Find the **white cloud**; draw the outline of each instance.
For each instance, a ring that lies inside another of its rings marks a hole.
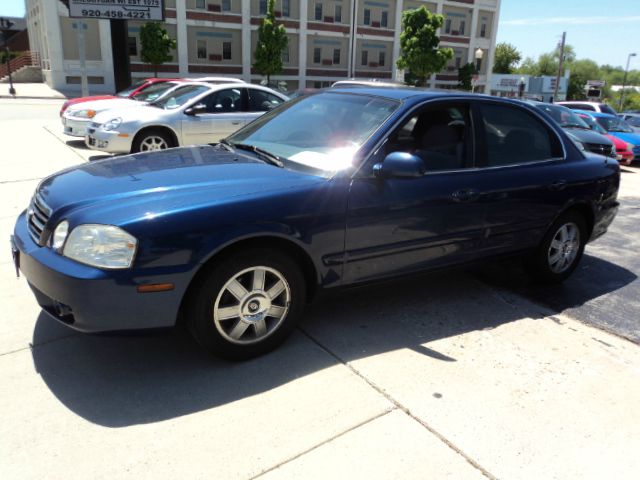
[[[601,16],[593,16],[589,17],[551,17],[547,18],[535,17],[500,21],[500,26],[535,26],[551,24],[570,25],[588,25],[611,24],[621,23],[640,22],[640,16],[603,17]]]

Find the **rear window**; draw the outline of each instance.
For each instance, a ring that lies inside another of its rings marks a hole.
[[[609,106],[605,104],[599,104],[599,105],[601,112],[610,114],[615,115],[617,115],[617,113],[614,109]]]

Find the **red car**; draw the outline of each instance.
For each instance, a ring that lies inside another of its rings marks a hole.
[[[625,165],[630,165],[634,158],[634,153],[628,143],[610,134],[591,117],[577,112],[575,113],[588,124],[591,129],[603,135],[613,142],[615,146],[618,161]]]
[[[176,78],[148,78],[135,83],[126,89],[114,95],[101,95],[82,97],[68,100],[63,103],[60,113],[60,117],[68,107],[75,104],[89,101],[109,99],[120,98],[133,98],[134,96],[152,85],[169,81],[180,80]]]

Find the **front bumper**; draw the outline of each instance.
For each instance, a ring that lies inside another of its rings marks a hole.
[[[85,137],[85,143],[88,148],[116,154],[130,153],[132,145],[133,135],[115,131],[105,131],[98,128],[94,128],[90,126]]]
[[[40,306],[50,316],[74,329],[85,332],[97,332],[131,330],[168,327],[175,325],[181,300],[191,277],[190,272],[140,274],[136,269],[106,271],[81,264],[53,252],[50,248],[37,246],[28,234],[26,217],[24,211],[17,220],[11,241],[17,266],[26,278]],[[137,293],[137,285],[174,282],[175,290],[153,293]]]
[[[86,135],[87,129],[92,119],[84,119],[73,117],[66,117],[62,116],[62,121],[64,129],[63,130],[66,135],[77,137],[83,137]]]

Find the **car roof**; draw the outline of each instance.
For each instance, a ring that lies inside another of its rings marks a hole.
[[[192,77],[184,78],[185,81],[195,82],[218,83],[220,84],[225,83],[231,83],[242,84],[246,83],[245,81],[240,79],[231,77],[215,76],[207,76],[205,77]]]
[[[361,84],[350,86],[339,86],[339,88],[333,88],[324,89],[323,92],[339,94],[346,93],[377,96],[397,100],[405,100],[411,98],[434,98],[459,97],[477,98],[481,97],[488,98],[496,98],[486,95],[476,94],[472,94],[468,92],[444,89],[431,89],[414,87],[403,85],[386,85],[372,86]]]

